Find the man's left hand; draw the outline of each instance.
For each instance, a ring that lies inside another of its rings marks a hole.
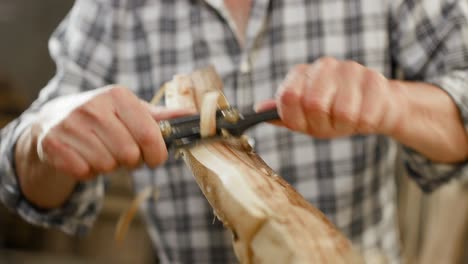
[[[277,92],[276,99],[264,102],[258,105],[257,109],[265,109],[277,106],[283,125],[293,130],[303,132],[318,138],[333,138],[357,134],[377,133],[391,135],[397,131],[407,110],[407,101],[403,90],[397,83],[386,79],[382,74],[351,61],[341,61],[327,57],[318,60],[314,63],[297,65],[290,71]]]

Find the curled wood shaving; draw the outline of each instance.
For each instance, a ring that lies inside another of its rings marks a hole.
[[[166,107],[171,109],[186,108],[192,108],[197,109],[197,104],[195,103],[194,96],[195,96],[193,86],[191,79],[187,76],[182,75],[174,76],[173,80],[165,85],[166,86],[165,95],[165,101]]]
[[[170,99],[178,98],[179,100],[175,105],[180,105],[181,103],[194,102],[193,93],[193,86],[187,76],[175,76],[174,79],[175,83],[165,83],[157,92],[150,102],[150,104],[155,105],[159,103],[164,95],[167,101],[169,95],[173,95]],[[117,224],[115,232],[115,241],[121,244],[125,237],[131,223],[137,211],[146,200],[152,197],[157,200],[159,193],[158,189],[154,189],[153,186],[148,186],[136,195],[128,209],[122,213]],[[211,91],[213,92],[208,92],[203,95],[203,102],[200,108],[200,132],[202,137],[213,136],[216,132],[216,113],[221,95],[219,91]],[[182,152],[178,152],[179,155],[184,153]],[[213,222],[215,221],[216,217],[215,215]],[[179,85],[175,85],[176,82]]]
[[[158,200],[159,192],[158,188],[154,188],[153,186],[148,186],[139,192],[132,202],[130,206],[127,210],[122,213],[117,224],[115,234],[115,241],[120,243],[124,240],[129,227],[138,209],[146,200],[152,197],[154,200]]]
[[[157,105],[161,100],[163,96],[164,96],[168,86],[166,82],[157,92],[153,97],[150,102],[150,104],[155,105]]]
[[[159,190],[151,186],[147,186],[135,196],[129,208],[120,215],[118,222],[116,226],[114,238],[117,243],[122,243],[123,239],[124,240],[129,227],[138,209],[146,200],[152,197],[156,201],[159,195]],[[165,83],[156,93],[153,97],[150,102],[151,105],[157,105],[165,95],[169,87],[169,83]]]
[[[200,111],[200,133],[201,137],[206,137],[215,135],[216,131],[216,113],[218,104],[217,104],[220,93],[217,91],[208,92],[204,94],[203,101]]]

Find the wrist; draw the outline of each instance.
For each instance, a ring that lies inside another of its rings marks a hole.
[[[392,138],[397,139],[402,137],[406,134],[407,128],[411,121],[410,115],[411,111],[411,104],[409,100],[408,91],[405,86],[403,82],[396,80],[389,80],[389,85],[390,95],[388,100],[390,100],[389,107],[384,114],[384,118],[383,123],[388,125],[383,126],[383,130],[381,133]]]
[[[40,161],[37,152],[37,136],[35,135],[33,127],[29,127],[22,133],[18,139],[14,153],[15,155],[16,173],[19,187],[24,197],[31,203],[39,208],[50,209],[60,207],[67,200],[78,181],[67,175],[58,172],[45,162]]]
[[[451,163],[464,161],[468,155],[468,137],[459,113],[457,106],[450,96],[443,90],[428,83],[416,82],[406,82],[392,81],[392,87],[397,93],[398,100],[397,107],[400,115],[392,130],[388,135],[400,143],[410,148],[423,155],[427,158],[435,162]]]

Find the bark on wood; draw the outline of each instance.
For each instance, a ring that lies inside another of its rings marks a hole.
[[[233,234],[233,246],[240,263],[334,263],[363,263],[362,259],[352,248],[351,244],[331,223],[321,212],[310,204],[249,148],[248,144],[242,138],[230,138],[223,141],[218,141],[201,144],[179,151],[194,175],[195,179],[214,210],[216,215]],[[166,85],[170,96],[180,97],[176,100],[171,99],[168,106],[177,108],[195,101],[195,105],[200,106],[205,93],[222,88],[222,83],[213,68],[207,68],[185,76],[179,76]],[[178,91],[184,91],[185,87],[193,87],[196,92],[179,94]],[[222,95],[218,101],[219,106],[229,105]]]

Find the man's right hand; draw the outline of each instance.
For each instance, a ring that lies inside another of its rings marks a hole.
[[[167,159],[167,151],[157,121],[160,120],[193,113],[192,109],[176,110],[159,109],[140,100],[128,89],[116,86],[111,86],[76,95],[61,97],[50,102],[43,107],[36,122],[30,128],[25,131],[18,141],[15,153],[16,166],[22,190],[28,199],[37,205],[48,208],[57,206],[64,202],[71,192],[76,181],[91,179],[102,173],[108,173],[120,167],[127,167],[134,168],[143,162],[152,167],[159,165]]]

